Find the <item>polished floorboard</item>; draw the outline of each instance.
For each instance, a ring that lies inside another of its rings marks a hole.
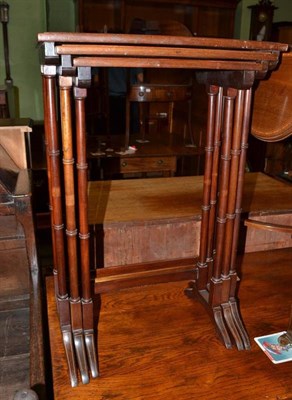
[[[152,285],[119,291],[102,295],[98,327],[98,342],[100,377],[91,381],[88,385],[79,384],[75,389],[70,387],[64,353],[57,317],[52,278],[47,278],[47,294],[54,400],[113,400],[188,400],[192,399],[215,400],[277,400],[292,399],[292,362],[273,364],[253,340],[254,337],[277,332],[287,329],[292,301],[292,248],[246,254],[238,261],[241,280],[239,288],[240,307],[244,322],[251,339],[251,350],[238,352],[235,348],[226,350],[216,337],[214,329],[207,314],[201,305],[185,296],[184,292],[187,282]]]

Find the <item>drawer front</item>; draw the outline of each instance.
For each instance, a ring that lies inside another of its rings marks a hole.
[[[150,157],[130,158],[124,157],[126,158],[121,158],[120,163],[120,173],[145,172],[165,171],[169,171],[176,172],[176,156],[171,156],[167,157]]]
[[[191,86],[187,85],[135,85],[130,88],[129,99],[130,101],[147,102],[165,102],[186,101],[191,99],[192,94],[192,90]]]

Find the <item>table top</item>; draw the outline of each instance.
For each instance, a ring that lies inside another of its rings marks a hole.
[[[38,42],[44,42],[67,43],[84,43],[88,44],[93,43],[103,44],[104,43],[127,44],[141,45],[141,44],[164,45],[186,45],[201,48],[212,47],[216,49],[221,48],[239,49],[250,50],[272,50],[287,51],[287,45],[276,42],[257,41],[222,38],[193,37],[185,36],[154,35],[124,34],[102,33],[89,33],[67,32],[44,32],[38,34]]]
[[[200,219],[202,198],[203,176],[189,176],[185,177],[155,178],[129,180],[95,181],[89,182],[89,223],[108,224],[128,222],[143,224],[147,221],[174,219]],[[245,178],[245,183],[243,201],[243,212],[249,212],[253,215],[266,213],[266,214],[286,211],[292,212],[292,189],[291,185],[281,182],[262,173],[246,173]]]
[[[251,41],[232,39],[189,37],[179,36],[149,35],[83,33],[49,32],[39,33],[38,40],[40,44],[44,43],[43,49],[44,65],[58,65],[60,56],[74,56],[71,67],[132,67],[155,68],[174,68],[233,71],[255,71],[264,73],[277,65],[280,52],[288,51],[288,45],[279,43]]]
[[[214,329],[199,302],[189,300],[183,293],[187,285],[187,281],[140,287],[135,289],[116,291],[102,295],[101,307],[98,322],[98,337],[101,377],[90,381],[89,385],[80,385],[74,389],[70,387],[56,305],[53,277],[48,277],[46,289],[47,296],[54,397],[55,400],[85,400],[117,398],[121,400],[138,399],[193,399],[198,398],[212,400],[227,398],[235,400],[260,399],[266,396],[272,399],[291,398],[291,362],[275,366],[254,342],[251,350],[243,353],[233,350],[227,351],[218,340],[214,339]],[[290,304],[292,299],[290,282],[292,278],[291,263],[292,249],[245,254],[240,264],[242,278],[240,289],[241,310],[251,338],[286,329],[289,321]]]

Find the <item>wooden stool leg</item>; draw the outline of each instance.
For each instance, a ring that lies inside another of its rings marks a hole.
[[[81,377],[82,383],[89,383],[89,380],[85,348],[83,332],[82,313],[81,302],[79,294],[78,260],[77,249],[77,233],[75,209],[74,165],[72,135],[71,97],[72,83],[72,77],[59,76],[60,98],[61,117],[62,137],[63,163],[64,178],[65,198],[66,224],[67,250],[70,289],[70,306],[72,330],[76,356]]]
[[[98,371],[94,331],[92,291],[91,292],[90,277],[89,236],[88,213],[87,182],[87,170],[88,168],[86,154],[85,104],[86,89],[74,88],[76,123],[77,167],[79,210],[79,237],[80,243],[82,292],[82,299],[83,327],[89,365],[92,378],[98,377]]]
[[[78,384],[73,347],[69,301],[66,282],[66,272],[64,248],[64,224],[63,226],[60,174],[60,155],[56,114],[55,93],[55,75],[43,75],[44,101],[44,110],[46,123],[45,126],[45,134],[47,145],[48,172],[51,213],[51,219],[53,242],[53,250],[56,288],[55,289],[63,341],[66,354],[71,384],[74,388]]]

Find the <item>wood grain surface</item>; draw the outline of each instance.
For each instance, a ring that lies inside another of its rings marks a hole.
[[[258,87],[255,91],[253,118],[251,128],[251,133],[256,137],[262,140],[272,142],[282,140],[288,137],[292,134],[292,119],[291,115],[292,97],[292,55],[290,51],[289,53],[283,55],[281,63],[275,72],[271,76],[269,80],[264,80],[260,82]]]
[[[126,400],[166,399],[175,400],[199,399],[218,400],[283,400],[292,398],[292,375],[291,362],[274,365],[252,340],[252,351],[227,350],[217,339],[213,327],[201,305],[188,299],[183,292],[188,282],[182,282],[154,285],[114,292],[102,296],[98,330],[99,360],[101,375],[98,379],[92,380],[89,385],[80,385],[76,388],[71,389],[69,381],[54,299],[53,282],[50,277],[47,282],[47,292],[51,353],[53,369],[54,391],[55,400],[83,399],[107,400],[111,399]],[[292,271],[291,267],[292,249],[288,249],[246,254],[239,262],[239,270],[242,278],[239,290],[242,315],[249,335],[253,337],[285,330],[288,326],[292,294],[291,289]]]
[[[201,205],[203,182],[203,176],[191,176],[187,177],[179,177],[127,180],[99,181],[89,182],[89,224],[106,224],[117,222],[134,222],[157,219],[162,220],[166,218],[192,217],[201,213]],[[280,210],[291,210],[292,204],[291,196],[292,190],[290,186],[261,173],[246,173],[243,203],[243,211],[253,213]],[[277,201],[281,196],[281,202]]]
[[[97,181],[89,183],[89,220],[92,225],[96,224],[92,233],[92,238],[96,237],[95,241],[97,264],[105,267],[183,258],[196,257],[199,252],[200,227],[203,181],[203,176],[180,177],[128,180]],[[261,173],[248,173],[245,177],[245,183],[243,201],[243,211],[250,218],[273,223],[292,224],[292,186],[286,184]],[[247,233],[243,230],[240,245],[247,252],[258,251],[291,246],[292,242],[291,235],[284,233],[261,231],[257,229],[250,228]],[[101,258],[101,248],[103,253]]]

